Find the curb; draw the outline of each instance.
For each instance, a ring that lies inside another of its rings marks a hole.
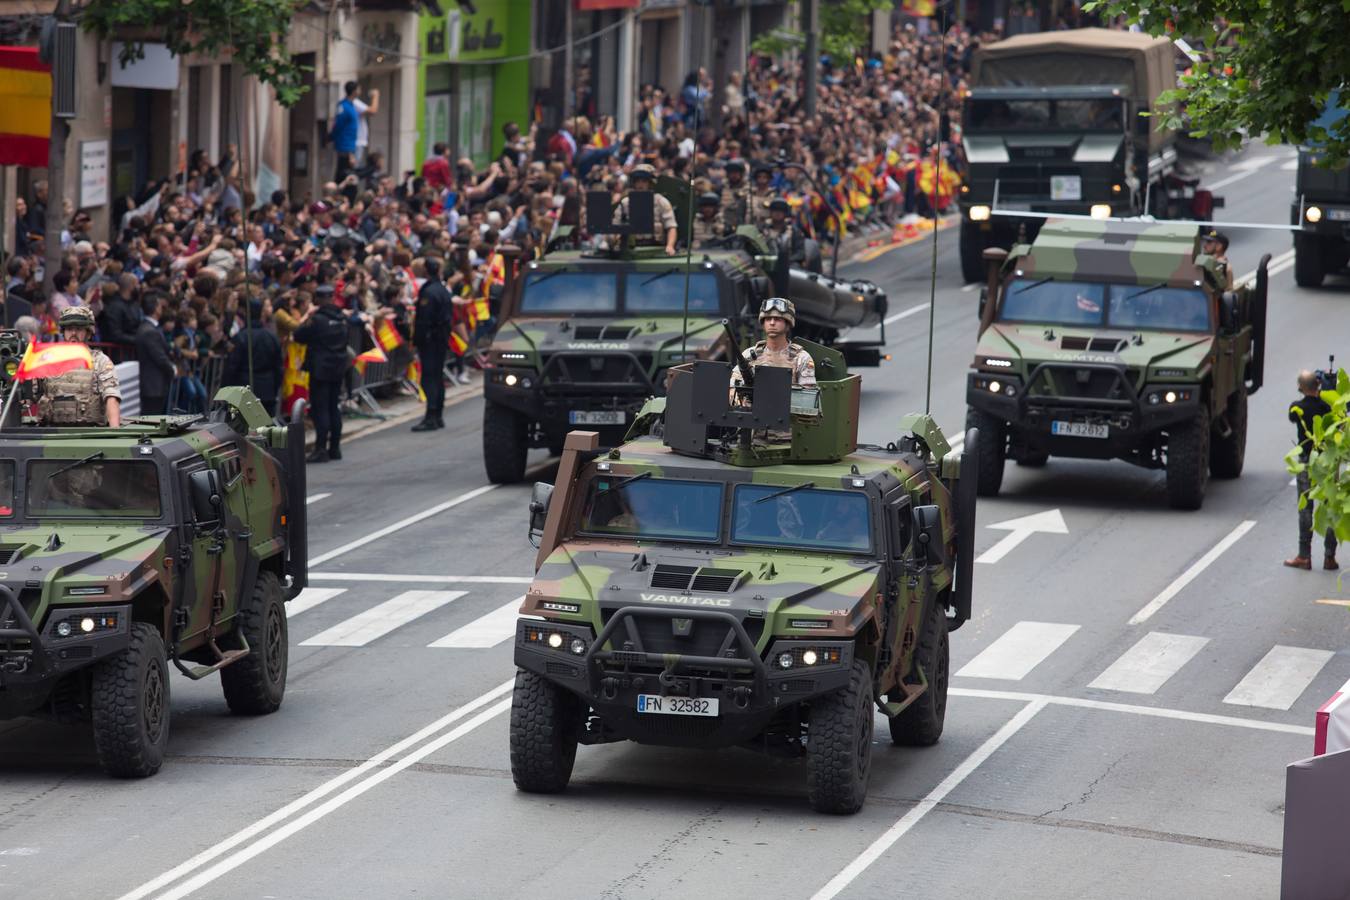
[[[383,420],[357,420],[361,421],[373,421],[370,425],[350,432],[344,427],[343,444],[402,425],[420,418],[424,412],[424,405],[414,400],[410,403],[401,403],[396,407],[390,409]],[[460,386],[463,390],[448,392],[445,401],[446,409],[484,394],[481,380],[469,386]],[[314,433],[311,425],[307,421],[306,430],[306,449],[311,450],[314,445]]]
[[[871,246],[863,248],[847,258],[841,259],[841,263],[852,264],[870,262],[895,249],[921,242],[930,238],[935,230],[940,231],[945,230],[956,224],[959,220],[958,216],[947,215],[937,221],[936,228],[927,225],[928,220],[923,220],[918,234],[897,241],[893,240],[877,246]]]

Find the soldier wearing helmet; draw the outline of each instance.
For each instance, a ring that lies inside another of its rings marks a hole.
[[[92,369],[77,369],[53,377],[40,380],[37,387],[39,420],[46,425],[89,425],[119,427],[121,397],[119,385],[113,362],[98,348],[90,348],[93,362]],[[63,311],[58,321],[62,341],[88,344],[94,335],[95,323],[93,312],[86,306],[72,306]]]
[[[693,243],[697,246],[707,241],[725,236],[726,230],[723,215],[719,208],[720,198],[717,193],[709,191],[703,193],[698,200],[698,211],[693,223]]]
[[[726,178],[721,195],[721,216],[729,231],[749,222],[750,196],[750,189],[745,177],[746,167],[742,160],[735,159],[728,162],[725,167]]]
[[[749,206],[745,224],[754,225],[764,231],[769,221],[770,206],[776,194],[772,185],[774,167],[766,162],[757,162],[754,167],[754,183],[749,196]]]
[[[758,317],[766,337],[743,352],[743,357],[752,367],[767,366],[783,367],[792,370],[792,384],[796,386],[813,386],[817,384],[814,361],[809,353],[800,345],[790,341],[790,330],[795,324],[795,307],[791,301],[780,297],[770,297],[763,301]],[[733,369],[732,378],[733,387],[742,383],[739,369]]]
[[[675,255],[678,232],[673,206],[667,198],[658,193],[653,195],[654,211],[654,222],[653,233],[649,236],[635,236],[639,243],[651,242],[664,245],[667,255]],[[647,164],[639,164],[633,168],[629,175],[629,193],[619,202],[619,223],[628,223],[628,198],[633,191],[652,191],[656,175],[654,168]]]
[[[793,264],[803,264],[806,256],[805,237],[792,220],[792,209],[788,200],[782,197],[776,197],[769,203],[769,219],[762,227],[766,237],[771,238],[780,249],[786,249]]]

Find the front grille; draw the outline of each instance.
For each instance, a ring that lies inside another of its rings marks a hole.
[[[578,670],[573,666],[558,662],[550,661],[546,663],[546,673],[554,675],[560,675],[566,677],[576,677]]]
[[[742,570],[721,569],[712,567],[697,567],[667,564],[657,564],[654,568],[650,583],[651,587],[682,592],[692,590],[697,592],[718,593],[727,593],[736,589],[745,574]]]
[[[814,691],[816,682],[811,679],[791,679],[784,682],[782,689],[789,693],[808,693]]]
[[[547,361],[541,380],[544,389],[558,391],[570,388],[585,388],[591,385],[602,384],[617,386],[630,386],[634,390],[647,391],[649,384],[648,373],[654,360],[650,353],[632,354],[590,354],[583,356],[556,356]]]
[[[640,733],[644,737],[651,740],[694,739],[702,739],[711,736],[721,725],[721,720],[716,717],[657,715],[639,715],[632,711],[628,717],[630,721],[629,728]]]
[[[1064,336],[1061,342],[1061,349],[1065,350],[1084,351],[1099,353],[1118,353],[1123,350],[1126,343],[1125,339],[1119,338],[1091,338],[1072,336]]]
[[[623,341],[632,339],[640,330],[634,326],[609,325],[603,326],[580,325],[575,328],[573,333],[576,340],[592,340]]]
[[[735,589],[738,581],[744,573],[740,570],[708,568],[702,568],[694,577],[692,587],[693,591],[712,592],[729,592]]]
[[[0,565],[9,565],[17,561],[23,545],[0,544]]]
[[[997,177],[1000,197],[1028,197],[1049,199],[1051,191],[1051,176],[1064,175],[1076,176],[1082,173],[1077,167],[1053,163],[1037,164],[1006,165],[999,168]]]
[[[1130,395],[1122,372],[1114,369],[1088,368],[1079,368],[1071,366],[1043,366],[1028,387],[1028,397],[1034,399],[1069,398],[1099,400],[1130,401]]]
[[[683,618],[678,610],[671,610],[669,617],[661,616],[632,616],[627,621],[636,631],[642,646],[622,649],[628,633],[627,627],[620,627],[613,640],[614,654],[611,658],[616,663],[636,664],[642,662],[641,653],[666,653],[693,656],[720,657],[731,627],[721,621],[695,619],[689,622],[686,636],[677,636],[672,621]],[[726,650],[734,657],[745,658],[757,655],[755,648],[763,631],[765,621],[761,618],[752,618],[741,622],[752,646],[742,648],[736,638],[731,641]],[[604,621],[608,621],[612,613],[604,613]]]
[[[697,567],[662,564],[654,566],[650,587],[679,591],[687,591],[697,570]]]

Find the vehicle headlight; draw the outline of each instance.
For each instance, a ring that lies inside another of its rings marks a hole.
[[[818,660],[818,655],[815,650],[808,649],[803,652],[802,656],[802,660],[805,665],[810,666],[815,665]]]
[[[83,617],[80,622],[80,628],[83,633],[87,634],[93,632],[96,626],[95,620],[91,617]]]
[[[780,668],[786,669],[791,668],[794,660],[791,652],[786,651],[779,654],[777,661]]]
[[[57,624],[55,630],[57,635],[62,638],[70,636],[73,630],[69,620],[63,620]]]
[[[503,381],[508,387],[512,387],[516,385],[519,379],[514,373],[509,373],[504,376]]]
[[[1319,206],[1308,206],[1305,211],[1305,217],[1307,221],[1314,224],[1320,222],[1323,216],[1323,212]]]
[[[1002,388],[1002,384],[998,381],[995,380],[990,382],[988,386],[989,391],[996,394],[1000,392]]]
[[[1089,211],[1091,218],[1098,219],[1108,219],[1111,215],[1111,208],[1109,204],[1093,204]]]
[[[514,352],[502,352],[498,354],[498,359],[505,361],[525,361],[528,357],[526,353],[512,351]]]
[[[987,357],[982,361],[985,366],[997,368],[1011,368],[1014,364],[1012,360],[1004,358],[999,358]]]
[[[575,637],[571,640],[569,648],[572,653],[576,655],[583,655],[586,650],[586,644],[580,637]]]
[[[971,220],[977,222],[986,221],[990,218],[991,210],[989,206],[985,205],[974,205],[970,207],[969,214]]]
[[[1177,398],[1177,395],[1175,391],[1167,391],[1164,395],[1164,400],[1170,404],[1176,402]]]

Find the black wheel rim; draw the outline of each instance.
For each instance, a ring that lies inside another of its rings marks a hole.
[[[165,708],[165,675],[163,667],[158,660],[153,660],[147,668],[143,689],[142,714],[145,733],[148,740],[152,745],[158,743],[163,732]]]
[[[269,681],[274,684],[278,683],[283,676],[285,647],[284,638],[284,629],[280,609],[277,604],[269,604],[265,620],[264,640],[266,672]]]

